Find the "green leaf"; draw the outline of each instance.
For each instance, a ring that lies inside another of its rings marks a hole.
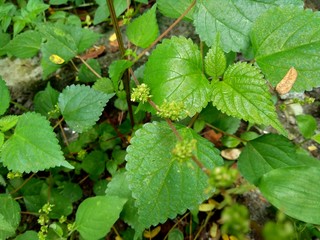
[[[10,103],[10,93],[5,81],[3,80],[1,76],[0,77],[0,116],[4,114],[9,107]]]
[[[2,33],[0,30],[0,56],[5,55],[6,53],[5,46],[9,43],[11,38],[10,34],[6,33]]]
[[[320,178],[319,172],[320,168],[304,166],[299,166],[297,167],[286,167],[273,170],[263,176],[258,186],[265,198],[272,204],[289,216],[308,223],[320,224],[320,202],[319,198],[320,194],[320,190],[319,186]]]
[[[19,116],[15,115],[7,115],[0,118],[0,130],[1,132],[5,132],[9,130],[14,127],[17,123],[19,118]]]
[[[128,199],[128,200],[125,205],[124,204],[123,210],[121,213],[121,218],[135,230],[135,237],[139,236],[140,235],[141,236],[144,229],[140,222],[139,223],[138,209],[135,205],[135,200],[132,196],[132,192],[129,188],[129,183],[127,180],[126,176],[126,172],[123,171],[116,174],[108,185],[108,187],[106,191],[106,195],[109,196],[117,196],[119,197]]]
[[[9,27],[10,23],[11,23],[12,17],[16,11],[16,7],[13,3],[9,2],[11,3],[2,3],[1,5],[0,12],[0,16],[1,28],[3,32],[6,32],[8,27]]]
[[[218,33],[216,36],[216,40],[213,44],[211,48],[209,50],[205,58],[205,68],[206,72],[208,75],[213,77],[213,79],[218,79],[218,77],[222,76],[226,68],[227,64],[226,56],[225,56],[223,51],[220,46],[220,37]]]
[[[35,0],[33,1],[28,1],[27,6],[26,4],[26,9],[29,13],[29,15],[35,16],[41,13],[50,7],[49,6],[49,5],[43,3],[43,2],[39,0]]]
[[[275,86],[285,75],[292,66],[297,70],[298,74],[297,80],[293,86],[292,90],[298,92],[306,90],[310,90],[314,87],[320,86],[320,81],[318,77],[320,73],[320,36],[319,32],[320,16],[310,10],[302,10],[298,8],[276,8],[269,11],[259,18],[255,23],[252,30],[251,37],[255,58],[257,63],[270,82]]]
[[[98,78],[86,65],[82,64],[79,70],[78,75],[79,81],[84,82],[95,82],[97,79]],[[95,59],[90,59],[86,61],[88,65],[100,75],[101,75],[101,68],[99,62]]]
[[[182,232],[177,228],[170,230],[169,234],[168,235],[168,240],[183,240],[184,238],[184,236]]]
[[[48,83],[44,91],[39,91],[35,96],[34,101],[34,105],[35,111],[47,117],[49,116],[49,112],[54,110],[56,105],[58,102],[59,92],[51,87],[50,83]],[[55,113],[53,117],[58,117],[59,115],[59,113]]]
[[[4,166],[8,167],[8,169],[17,172],[35,172],[57,166],[61,166],[69,168],[74,168],[66,161],[65,161],[57,139],[49,122],[42,116],[31,111],[20,116],[14,133],[4,144],[1,149],[1,156],[0,160],[2,161]]]
[[[56,26],[52,24],[46,23],[48,24],[42,24],[38,26],[40,31],[47,40],[44,44],[42,44],[41,50],[43,55],[42,57],[41,64],[43,68],[43,74],[45,78],[50,74],[61,67],[59,66],[61,65],[53,63],[50,59],[50,55],[57,55],[62,58],[66,62],[67,62],[77,55],[77,44],[71,35],[62,27],[64,25],[58,25]],[[73,30],[76,31],[76,29]]]
[[[196,207],[200,203],[208,197],[210,193],[206,192],[208,177],[190,158],[184,162],[180,162],[173,157],[172,151],[178,141],[176,136],[166,122],[154,122],[146,124],[140,129],[135,134],[131,140],[131,144],[127,149],[128,153],[126,157],[127,162],[126,166],[127,172],[127,178],[133,196],[136,200],[136,207],[138,208],[139,222],[144,228],[164,222],[169,218],[173,218],[178,214],[183,214],[188,209]],[[197,134],[193,130],[180,125],[175,125],[182,138],[190,141],[193,139],[197,141],[196,148],[193,153],[206,168],[211,170],[217,165],[224,163],[219,155],[219,151],[213,147],[211,143]]]
[[[108,70],[109,75],[113,84],[114,90],[118,91],[121,78],[125,70],[132,66],[132,62],[131,62],[127,60],[116,60],[111,63]]]
[[[212,105],[208,105],[205,109],[202,110],[200,114],[198,119],[202,119],[206,122],[230,134],[234,134],[238,129],[240,127],[240,123],[241,121],[237,118],[232,117],[227,115],[223,113],[213,106]]]
[[[76,213],[76,221],[75,219],[76,228],[80,233],[83,238],[89,240],[93,240],[103,238],[110,230],[113,225],[119,217],[120,212],[122,211],[123,206],[127,200],[123,198],[121,198],[114,196],[97,196],[95,197],[87,198],[80,204]]]
[[[0,132],[0,149],[1,147],[2,146],[4,142],[5,136],[3,132]],[[1,184],[3,179],[1,175],[0,176],[0,186]]]
[[[296,118],[297,123],[298,127],[304,138],[310,138],[314,135],[315,131],[317,128],[317,122],[315,118],[313,116],[305,114],[306,115],[297,115]]]
[[[121,218],[135,230],[135,236],[136,238],[139,234],[141,236],[144,229],[140,222],[139,223],[138,211],[137,207],[135,205],[135,200],[132,196],[132,192],[129,188],[129,183],[127,180],[126,176],[126,172],[122,171],[123,172],[118,172],[112,179],[110,183],[109,182],[108,187],[105,193],[109,196],[117,196],[119,197],[128,199],[128,200],[124,206],[121,214]]]
[[[49,213],[49,217],[51,218],[58,219],[62,216],[68,216],[72,213],[73,209],[72,203],[72,199],[68,197],[63,195],[55,188],[52,189],[52,187],[47,185],[48,184],[44,184],[41,190],[40,195],[41,196],[36,196],[41,199],[41,208],[45,203],[49,202],[54,205],[51,212]],[[50,198],[48,201],[48,196],[50,193]],[[35,211],[38,212],[38,210]]]
[[[210,98],[209,83],[202,71],[202,61],[200,52],[197,46],[189,39],[182,37],[172,37],[170,40],[166,39],[153,51],[146,65],[144,75],[144,81],[151,89],[152,100],[159,106],[165,101],[172,102],[183,102],[185,107],[188,111],[188,115],[192,116],[206,106]]]
[[[282,134],[286,134],[285,130],[277,118],[277,114],[266,82],[263,78],[263,76],[257,68],[249,64],[239,62],[239,63],[229,66],[225,73],[222,81],[213,82],[212,87],[212,97],[213,105],[217,107],[221,111],[229,115],[243,119],[252,123],[256,123],[266,125],[270,125],[280,132]]]
[[[99,175],[103,173],[105,169],[106,161],[107,157],[105,153],[101,151],[96,150],[94,151],[93,151],[86,156],[82,162],[81,166],[83,170],[89,174],[92,178],[96,179],[100,176]]]
[[[41,50],[43,55],[41,63],[43,68],[44,73],[44,77],[46,77],[53,72],[61,67],[61,65],[53,63],[50,59],[50,56],[54,54],[59,56],[66,62],[67,62],[77,55],[85,50],[95,43],[100,36],[100,35],[89,30],[78,27],[72,25],[54,24],[47,23],[45,24],[39,24],[38,27],[40,31],[47,40],[44,44],[42,44]]]
[[[69,1],[67,0],[50,0],[50,4],[53,5],[58,5],[65,4]]]
[[[102,92],[110,96],[111,97],[115,96],[114,91],[113,85],[110,79],[106,78],[101,78],[97,80],[92,87],[94,90]]]
[[[194,22],[196,29],[196,31],[199,35],[202,41],[206,42],[209,47],[214,43],[217,33],[220,32],[221,36],[222,49],[226,52],[232,51],[237,52],[247,50],[250,44],[249,35],[254,21],[263,13],[270,8],[274,7],[274,5],[288,5],[288,0],[271,0],[267,1],[249,0],[244,0],[240,1],[236,0],[228,0],[224,1],[218,0],[201,0],[197,2],[196,9],[194,15]],[[289,3],[303,7],[303,2],[299,0],[294,0]]]
[[[95,25],[100,23],[106,21],[110,15],[108,7],[106,1],[102,0],[96,0],[96,1],[99,5],[100,6],[96,9],[94,18],[94,22],[93,22]],[[114,3],[114,7],[116,14],[117,17],[126,10],[128,3],[130,6],[130,0],[129,2],[126,0],[114,0],[113,3]]]
[[[91,30],[85,28],[77,27],[70,25],[66,25],[63,25],[66,30],[73,38],[76,44],[77,48],[77,52],[78,54],[83,52],[97,42],[97,41],[101,36],[101,35]]]
[[[140,47],[145,48],[149,46],[156,39],[159,34],[159,30],[156,17],[156,5],[157,7],[156,3],[152,8],[142,15],[137,18],[127,26],[127,30],[126,31],[128,39],[134,44]]]
[[[99,118],[102,112],[104,107],[110,98],[109,96],[101,92],[96,91],[87,86],[81,85],[72,85],[65,88],[59,96],[58,104],[62,114],[65,120],[70,127],[74,130],[80,133],[87,130],[91,128]]]
[[[29,230],[22,234],[17,236],[15,239],[16,240],[39,240],[38,235],[36,231],[31,231]]]
[[[18,203],[14,200],[13,200],[9,194],[0,194],[0,239],[6,239],[11,236],[15,235],[15,231],[18,226],[19,225],[21,216],[20,215],[20,207]]]
[[[82,195],[82,191],[81,186],[75,183],[69,182],[62,182],[60,186],[60,188],[62,188],[59,193],[64,197],[68,199],[71,202],[75,202],[81,199],[83,194]]]
[[[312,140],[316,141],[319,145],[320,143],[320,133],[317,133],[319,134],[314,134],[316,135],[312,136]]]
[[[35,56],[38,52],[40,48],[42,42],[42,38],[40,33],[36,31],[30,30],[22,33],[18,35],[11,41],[6,45],[5,49],[7,53],[19,58],[29,58]]]
[[[265,174],[269,172],[274,169],[290,166],[301,165],[296,159],[295,148],[291,141],[284,137],[280,135],[268,134],[255,139],[247,143],[240,156],[238,160],[238,166],[239,170],[246,180],[253,184],[257,184],[259,179]]]
[[[192,0],[157,0],[158,7],[161,13],[167,17],[174,18],[178,18],[183,13],[192,2]],[[193,10],[192,8],[186,16],[185,19],[192,20],[193,18]]]

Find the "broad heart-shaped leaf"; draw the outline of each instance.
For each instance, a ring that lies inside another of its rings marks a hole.
[[[136,207],[138,208],[139,222],[144,228],[164,222],[169,218],[173,218],[178,214],[182,214],[188,209],[196,207],[200,203],[207,198],[210,193],[206,192],[208,185],[208,176],[190,159],[185,162],[180,162],[173,157],[171,153],[177,142],[177,138],[166,122],[154,122],[145,124],[142,128],[137,131],[135,135],[131,140],[131,144],[127,149],[127,154],[126,158],[127,179],[130,185],[129,186],[132,191],[132,195],[136,200]],[[186,140],[195,139],[197,142],[194,154],[205,167],[210,170],[223,163],[218,150],[216,150],[210,142],[196,134],[193,130],[180,125],[175,125],[182,138]]]
[[[15,234],[15,231],[18,226],[19,225],[21,216],[20,215],[20,207],[18,203],[13,199],[11,197],[9,194],[0,194],[0,239],[6,239],[11,236]]]
[[[194,15],[194,22],[196,30],[203,42],[204,40],[209,47],[214,43],[215,36],[220,31],[222,47],[225,52],[233,51],[236,52],[247,50],[250,44],[249,35],[253,22],[264,12],[275,5],[288,5],[288,0],[271,0],[267,1],[249,0],[227,0],[223,1],[219,0],[201,0],[197,2],[196,9]],[[303,2],[299,0],[291,0],[289,3],[303,7]]]
[[[61,67],[61,65],[53,63],[50,59],[50,56],[54,55],[58,55],[60,57],[66,62],[70,60],[78,54],[82,52],[88,48],[96,42],[100,35],[89,30],[78,27],[71,25],[64,25],[60,23],[54,24],[47,23],[45,24],[39,24],[38,27],[40,32],[47,41],[41,45],[41,50],[43,55],[41,63],[43,68],[43,73],[44,77],[46,77],[53,72]]]
[[[38,32],[31,30],[22,33],[16,36],[5,48],[8,54],[14,55],[15,57],[22,58],[29,58],[35,56],[38,52],[39,51],[42,40],[41,34]]]
[[[156,5],[157,7],[156,3],[152,8],[129,24],[126,31],[128,38],[131,42],[140,47],[145,48],[149,46],[157,37],[159,33],[159,30],[156,17]]]
[[[258,186],[264,196],[268,201],[286,214],[292,217],[305,222],[316,224],[320,225],[320,190],[319,186],[320,178],[320,168],[316,167],[302,166],[298,166],[294,167],[286,167],[273,170],[263,176]]]
[[[102,112],[104,107],[108,101],[111,97],[111,96],[95,90],[87,86],[81,85],[72,85],[65,88],[59,96],[58,104],[61,112],[65,120],[70,127],[74,130],[80,133],[92,127],[99,118]]]
[[[202,108],[206,106],[210,98],[209,83],[202,71],[202,61],[199,49],[191,40],[183,37],[172,37],[170,40],[166,39],[153,51],[146,65],[144,75],[144,82],[150,87],[151,91],[152,99],[156,104],[161,105],[164,101],[173,102],[183,102],[185,107],[189,112],[188,116],[193,116],[196,112],[200,112]]]
[[[266,173],[274,169],[289,166],[302,165],[296,159],[295,148],[291,141],[284,137],[280,135],[268,134],[255,139],[247,143],[240,156],[238,160],[238,167],[241,173],[250,183],[257,184],[259,179]]]
[[[79,231],[82,237],[87,240],[97,240],[103,238],[110,230],[113,225],[119,217],[119,215],[122,210],[124,204],[126,203],[127,199],[114,196],[97,196],[95,197],[87,198],[80,204],[78,209],[76,213],[76,218],[75,222],[77,231]]]
[[[180,17],[180,16],[187,8],[192,2],[192,0],[157,0],[158,7],[161,13],[167,17],[176,18]],[[193,19],[192,13],[193,15],[193,8],[186,16],[185,18],[191,20]]]
[[[255,58],[257,63],[270,82],[275,85],[282,79],[290,68],[293,67],[297,70],[298,74],[297,80],[293,86],[292,91],[299,91],[310,90],[314,87],[320,86],[319,73],[320,75],[320,35],[319,30],[320,18],[319,14],[315,13],[310,10],[303,10],[296,8],[276,8],[267,12],[256,21],[252,29],[251,38]]]
[[[281,133],[285,135],[286,133],[283,127],[279,121],[271,97],[268,87],[259,70],[255,67],[249,64],[240,62],[228,67],[224,75],[223,81],[215,81],[212,85],[212,97],[213,105],[223,112],[229,115],[243,119],[250,122],[266,125],[270,125]]]
[[[55,107],[55,106],[58,102],[59,92],[51,87],[50,83],[48,83],[46,89],[42,91],[39,91],[35,96],[34,101],[34,105],[35,111],[45,116],[49,116],[48,113],[56,108]],[[59,113],[55,113],[53,117],[58,117],[59,115]]]
[[[61,166],[69,168],[73,168],[64,158],[57,139],[49,122],[41,115],[33,112],[29,112],[20,116],[13,135],[5,142],[1,149],[1,156],[0,161],[10,170],[17,172],[35,172],[53,167]]]
[[[1,76],[0,77],[0,116],[4,114],[9,107],[10,103],[10,93],[5,81],[3,80]]]

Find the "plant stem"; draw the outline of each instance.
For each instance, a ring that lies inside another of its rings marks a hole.
[[[112,0],[107,0],[107,3],[113,25],[117,39],[118,44],[121,55],[121,59],[125,54],[125,50],[124,46],[121,32],[118,24],[117,23],[117,18],[116,14]],[[134,120],[132,107],[130,93],[130,75],[128,69],[124,72],[123,77],[123,83],[126,94],[126,99],[128,107],[128,111],[132,129],[134,126]]]
[[[179,18],[177,18],[175,22],[170,26],[147,48],[142,51],[137,57],[134,61],[133,63],[137,62],[140,58],[144,56],[146,52],[147,52],[153,47],[161,40],[177,25],[188,13],[194,6],[196,4],[196,0],[193,0],[191,4],[189,6],[182,14]]]
[[[16,102],[11,101],[11,104],[16,105],[14,106],[21,110],[25,112],[29,112],[30,110],[23,106],[23,105]]]
[[[35,173],[34,173],[28,177],[20,186],[11,192],[10,193],[11,196],[13,194],[20,190],[23,186],[35,176]]]
[[[75,57],[79,58],[84,65],[98,78],[102,78],[102,76],[95,71],[82,57],[78,55],[78,56]]]

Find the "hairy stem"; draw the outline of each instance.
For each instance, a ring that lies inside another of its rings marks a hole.
[[[116,14],[112,0],[107,0],[107,3],[113,25],[117,39],[121,56],[122,58],[125,54],[125,49],[123,41],[121,32],[118,24],[117,23],[117,19]],[[133,128],[134,124],[134,120],[132,107],[130,93],[130,75],[128,70],[126,70],[123,75],[123,83],[126,94],[126,99],[128,107],[128,111],[130,119],[131,125]]]

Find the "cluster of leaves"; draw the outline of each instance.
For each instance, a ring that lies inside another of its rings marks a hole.
[[[220,193],[224,196],[223,202],[213,204],[211,211],[227,206],[221,214],[222,234],[236,235],[240,240],[249,230],[247,209],[232,202],[230,195],[242,192],[241,187],[232,185],[239,177],[235,170],[226,168],[219,149],[199,134],[211,126],[225,134],[220,143],[226,148],[242,148],[237,164],[241,176],[258,188],[269,202],[292,218],[314,225],[320,225],[319,210],[319,161],[293,144],[287,137],[287,131],[279,121],[273,97],[268,85],[276,86],[293,65],[299,74],[292,90],[301,92],[319,86],[319,15],[303,8],[303,2],[298,0],[256,1],[184,0],[176,1],[160,0],[150,9],[127,24],[126,35],[130,42],[143,50],[142,54],[122,53],[125,59],[115,60],[108,68],[109,78],[101,76],[102,70],[96,59],[85,60],[80,56],[102,36],[82,26],[82,22],[77,16],[56,12],[49,17],[50,21],[42,21],[49,6],[40,1],[29,1],[17,11],[12,3],[0,2],[1,39],[0,54],[22,58],[34,57],[40,52],[44,79],[77,57],[82,62],[78,72],[79,84],[68,85],[60,92],[48,85],[44,90],[37,93],[34,99],[34,110],[20,115],[7,115],[11,100],[9,91],[4,80],[0,77],[0,184],[6,188],[6,193],[0,195],[0,238],[4,239],[15,235],[16,230],[23,231],[19,226],[22,204],[29,213],[40,214],[41,230],[38,235],[33,231],[27,231],[16,238],[36,239],[41,237],[66,239],[78,232],[83,239],[100,239],[107,235],[118,218],[127,223],[135,232],[128,230],[121,236],[127,239],[140,239],[144,230],[184,213],[189,209],[196,213],[200,204]],[[206,46],[201,49],[190,39],[180,36],[164,39],[152,52],[145,65],[134,72],[130,69],[150,47],[158,42],[159,28],[156,15],[157,10],[167,17],[183,17],[194,24],[197,33]],[[126,10],[128,0],[114,2],[115,16],[104,1],[98,1],[93,23],[97,24],[120,15]],[[109,120],[96,123],[110,113],[103,109],[110,100],[120,110],[129,112],[128,117],[118,128]],[[311,116],[302,115],[296,120],[304,137],[319,141],[314,120]],[[260,129],[270,126],[279,133],[259,134],[251,132],[236,136],[241,119]],[[72,181],[80,176],[85,171],[93,183],[93,196],[85,196],[80,186]],[[124,72],[132,74],[132,84],[137,84],[131,99],[141,101],[137,107],[130,104],[130,83]],[[146,112],[150,112],[155,120],[144,124]],[[236,61],[236,53],[241,53],[247,61]],[[6,33],[13,20],[13,37]],[[53,5],[67,4],[68,1],[49,1]],[[34,177],[36,173],[45,174],[46,180]],[[179,233],[172,231],[172,239],[176,238]],[[83,1],[69,1],[78,6]],[[44,206],[50,206],[50,211],[44,211]],[[13,179],[3,178],[8,173]],[[104,177],[111,177],[111,182],[106,181]],[[73,219],[73,206],[77,206]],[[68,138],[68,133],[76,139]],[[135,1],[141,4],[148,1]]]

